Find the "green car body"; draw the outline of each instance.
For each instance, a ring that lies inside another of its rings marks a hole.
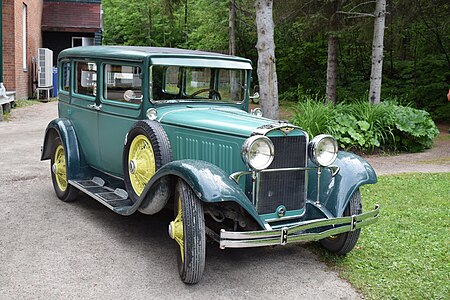
[[[198,200],[202,211],[200,218],[207,225],[195,229],[215,239],[221,248],[277,245],[304,240],[332,240],[340,236],[355,233],[354,243],[330,251],[342,254],[351,250],[359,235],[359,228],[377,221],[379,208],[365,213],[360,210],[348,213],[358,195],[360,185],[376,183],[376,174],[369,164],[355,154],[339,151],[331,165],[321,166],[310,157],[314,154],[307,132],[287,122],[267,119],[249,111],[251,74],[252,66],[248,59],[206,52],[176,49],[141,47],[113,47],[89,46],[64,50],[58,57],[59,87],[59,118],[50,122],[46,130],[42,151],[42,160],[51,159],[52,177],[58,197],[65,201],[75,200],[75,190],[82,190],[121,215],[130,215],[138,210],[147,214],[154,214],[166,207],[174,207],[179,216],[183,215],[184,229],[175,229],[177,218],[168,226],[172,238],[182,237],[180,275],[185,283],[194,283],[200,280],[203,269],[191,272],[183,261],[188,259],[184,252],[190,242],[186,223],[190,213],[185,207]],[[254,169],[248,159],[258,162],[267,158],[265,143],[272,144],[271,161],[262,169]],[[249,154],[244,150],[250,140],[259,142],[262,148]],[[134,150],[133,145],[145,145],[150,142],[150,150]],[[142,160],[141,151],[153,156],[149,162]],[[153,170],[148,172],[142,166],[148,166]]]

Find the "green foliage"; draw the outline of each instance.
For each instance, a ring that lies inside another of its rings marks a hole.
[[[373,151],[378,149],[395,151],[399,150],[411,152],[421,151],[432,147],[434,139],[438,134],[438,130],[428,113],[424,111],[405,106],[398,105],[394,102],[386,101],[379,105],[372,105],[365,101],[350,102],[346,104],[342,103],[334,106],[318,96],[306,96],[296,106],[292,122],[305,130],[312,136],[324,133],[332,134],[337,140],[341,148],[346,150]]]
[[[294,117],[292,121],[294,124],[299,126],[306,130],[310,136],[315,136],[319,134],[327,132],[330,124],[332,123],[336,116],[336,111],[334,107],[331,103],[324,102],[324,100],[317,97],[307,96],[305,95],[301,102],[294,108]]]
[[[450,191],[450,173],[442,174],[412,174],[388,176],[381,176],[377,184],[363,186],[361,190],[364,210],[369,210],[379,203],[381,207],[381,214],[378,222],[362,229],[361,235],[355,249],[345,256],[334,256],[319,248],[315,248],[327,263],[337,269],[342,277],[349,280],[351,284],[363,292],[365,299],[448,299],[450,291],[449,286],[450,262],[448,252],[448,236],[450,205],[448,198]]]
[[[397,142],[400,148],[412,152],[417,152],[432,147],[434,139],[438,134],[439,132],[427,111],[406,107],[393,105],[392,113],[393,113],[396,130],[395,133]]]

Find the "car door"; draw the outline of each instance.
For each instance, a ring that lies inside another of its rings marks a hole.
[[[87,163],[94,168],[101,168],[98,138],[98,117],[99,101],[97,95],[97,65],[95,61],[74,61],[73,63],[73,81],[70,105],[60,106],[60,115],[67,115],[74,125],[81,150]]]
[[[125,138],[132,125],[141,117],[143,93],[142,88],[142,69],[138,64],[126,63],[106,63],[101,64],[100,74],[102,81],[100,96],[101,108],[98,112],[100,153],[102,170],[107,173],[117,176],[122,177],[122,154]]]

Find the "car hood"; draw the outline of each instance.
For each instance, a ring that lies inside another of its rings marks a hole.
[[[199,106],[167,107],[158,108],[158,119],[162,124],[173,125],[201,130],[240,136],[247,137],[251,135],[257,128],[276,122],[274,120],[258,117],[236,108],[223,106],[205,107]]]

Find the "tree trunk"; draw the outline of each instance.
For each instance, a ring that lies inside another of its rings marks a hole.
[[[229,54],[234,56],[236,55],[235,38],[235,25],[236,13],[235,0],[230,0],[229,13]],[[230,70],[231,95],[231,99],[238,99],[239,89],[239,85],[237,81],[236,75],[234,71]]]
[[[383,45],[385,25],[386,4],[386,0],[377,0],[375,12],[374,31],[372,50],[372,66],[370,82],[369,100],[372,104],[376,104],[380,103],[381,89],[382,76],[383,56]]]
[[[337,48],[338,44],[337,41],[337,37],[332,34],[329,34],[328,39],[328,48],[327,71],[327,78],[326,95],[327,101],[331,102],[335,104],[336,102],[336,93],[337,71]]]
[[[273,0],[255,0],[256,20],[258,40],[256,46],[258,54],[257,72],[258,76],[261,108],[264,116],[273,119],[278,119],[278,92],[275,59],[274,26],[272,14],[273,10]]]
[[[234,56],[235,54],[236,56],[235,39],[235,25],[236,13],[235,0],[230,0],[229,15],[229,54]]]

